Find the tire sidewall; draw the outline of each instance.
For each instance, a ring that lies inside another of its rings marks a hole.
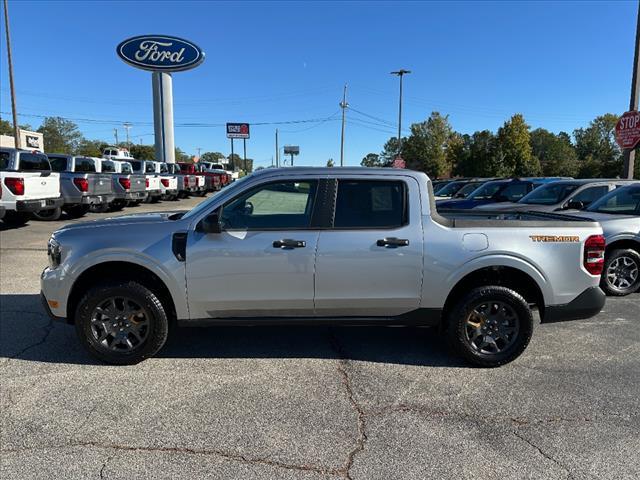
[[[164,308],[155,294],[145,287],[135,282],[112,284],[92,288],[79,303],[76,311],[75,322],[76,331],[81,342],[92,355],[105,362],[118,365],[134,364],[154,355],[163,346],[167,339],[169,322]],[[149,316],[149,331],[143,345],[131,352],[115,352],[102,348],[95,342],[91,328],[91,315],[96,307],[105,300],[113,296],[128,297],[144,308]]]
[[[635,284],[630,287],[625,289],[621,289],[609,284],[607,277],[607,272],[611,264],[616,259],[624,256],[632,258],[640,270],[640,254],[636,251],[632,249],[616,249],[609,254],[605,260],[604,268],[601,279],[601,287],[608,295],[617,296],[625,296],[635,292],[640,288],[640,274],[637,278]]]
[[[458,354],[475,365],[486,367],[496,367],[510,362],[517,358],[527,347],[533,333],[534,324],[532,312],[529,306],[522,296],[513,290],[504,287],[494,286],[488,286],[471,290],[454,308],[449,318],[449,323],[447,331],[451,345]],[[471,346],[466,338],[466,317],[481,303],[486,303],[493,301],[500,301],[509,305],[517,316],[519,321],[517,338],[505,351],[495,354],[486,354],[477,351]]]

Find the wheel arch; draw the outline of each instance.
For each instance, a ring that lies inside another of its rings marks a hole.
[[[133,262],[116,260],[112,260],[94,264],[84,270],[75,280],[71,288],[67,303],[67,322],[73,325],[77,306],[83,295],[91,288],[100,283],[119,280],[136,281],[155,293],[167,308],[167,313],[171,321],[177,320],[176,305],[169,289],[163,280],[155,273],[148,268]]]
[[[540,310],[540,316],[544,317],[545,302],[543,292],[540,286],[533,277],[526,272],[513,266],[500,265],[479,268],[467,274],[456,283],[448,295],[443,308],[443,318],[446,322],[447,315],[454,307],[457,302],[467,293],[474,288],[491,285],[509,288],[523,296],[527,303],[535,305]]]
[[[640,254],[640,241],[630,238],[624,238],[615,240],[607,244],[605,252],[609,253],[614,250],[621,249],[630,249],[634,250]]]

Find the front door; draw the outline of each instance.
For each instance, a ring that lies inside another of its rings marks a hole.
[[[384,180],[344,179],[338,180],[335,213],[332,228],[320,232],[316,265],[316,316],[396,316],[419,308],[422,288],[423,256],[423,239],[419,199],[419,185],[415,179],[401,176],[395,177],[385,176]]]
[[[222,233],[211,234],[195,231],[188,236],[186,268],[189,309],[192,319],[236,317],[266,317],[311,316],[314,308],[314,262],[319,232],[311,227],[318,182],[309,179],[297,181],[270,181],[240,193],[220,208]]]

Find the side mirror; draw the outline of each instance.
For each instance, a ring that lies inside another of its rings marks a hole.
[[[580,201],[576,201],[572,200],[573,201],[569,201],[566,208],[569,209],[582,210],[585,208],[585,204],[584,203]]]
[[[210,233],[214,234],[218,234],[222,232],[222,228],[218,212],[213,212],[205,217],[200,223],[198,230],[208,234]]]

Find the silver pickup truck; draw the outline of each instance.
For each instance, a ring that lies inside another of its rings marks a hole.
[[[62,154],[48,154],[52,169],[60,174],[60,191],[64,201],[62,208],[70,217],[77,218],[86,214],[92,206],[100,210],[106,210],[109,204],[114,198],[110,175],[106,173],[101,173],[100,159]],[[59,209],[55,215],[49,214],[43,219],[56,220],[60,217]]]
[[[110,210],[115,211],[122,210],[125,206],[139,204],[147,198],[145,176],[140,174],[134,174],[130,163],[125,161],[111,160],[101,160],[102,167],[102,172],[111,174],[112,185],[115,197],[110,206]]]
[[[585,318],[598,314],[606,299],[598,285],[604,261],[604,239],[600,225],[584,219],[553,214],[498,213],[466,211],[465,215],[444,217],[437,213],[430,181],[425,174],[406,170],[363,168],[290,168],[261,170],[238,181],[188,212],[139,214],[69,225],[53,233],[48,243],[49,265],[41,274],[42,299],[51,316],[75,325],[80,340],[95,357],[114,364],[129,364],[154,355],[165,344],[171,323],[186,325],[262,325],[272,323],[320,323],[439,326],[456,353],[479,366],[497,366],[513,360],[524,351],[534,330],[532,308],[538,309],[543,322]]]

